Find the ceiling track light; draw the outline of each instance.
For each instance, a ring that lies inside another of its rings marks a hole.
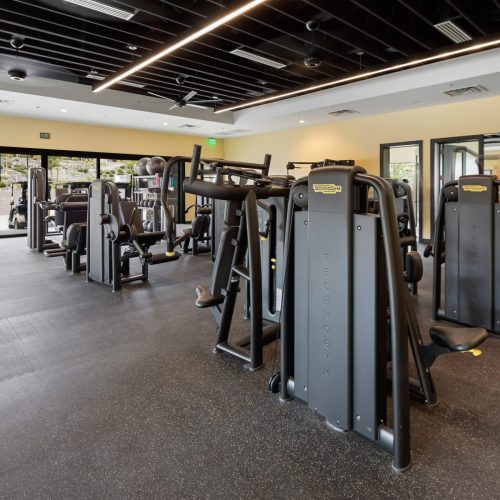
[[[188,36],[171,45],[168,45],[152,55],[134,64],[130,67],[107,79],[93,89],[93,92],[98,92],[109,87],[114,84],[171,53],[210,32],[242,15],[268,0],[252,0],[239,8],[220,18]],[[70,0],[74,2],[79,1],[91,1],[89,0]]]
[[[117,8],[95,0],[63,0],[67,3],[75,5],[105,14],[125,20],[130,20],[136,13],[136,11],[132,12]]]
[[[429,63],[456,57],[470,53],[494,48],[500,45],[500,37],[490,41],[472,45],[458,49],[444,52],[430,56],[421,58],[406,62],[356,74],[351,76],[305,87],[249,101],[217,110],[214,112],[217,114],[241,109],[305,94],[315,91],[323,90],[340,85],[366,79],[401,70],[419,66]]]

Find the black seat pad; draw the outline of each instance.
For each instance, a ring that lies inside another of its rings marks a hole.
[[[475,348],[484,342],[488,337],[487,329],[478,327],[472,328],[468,328],[439,325],[435,326],[431,327],[429,333],[434,343],[438,345],[449,349],[453,351],[466,351]]]

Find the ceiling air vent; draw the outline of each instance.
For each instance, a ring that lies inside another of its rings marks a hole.
[[[244,129],[233,129],[235,130],[230,130],[218,133],[219,136],[227,136],[236,134],[240,134],[250,132],[250,130]]]
[[[184,124],[176,128],[184,128],[191,129],[198,128],[202,127],[200,125],[190,124]]]
[[[287,66],[287,64],[276,60],[265,57],[253,52],[246,50],[242,47],[238,47],[230,51],[231,54],[262,64],[273,67],[274,68],[281,69]]]
[[[334,116],[339,116],[353,114],[357,114],[360,112],[355,110],[349,109],[341,109],[343,110],[338,110],[329,112],[328,114]]]
[[[253,97],[259,97],[276,92],[276,90],[274,89],[269,88],[265,88],[261,91],[253,90],[248,90],[246,93],[246,95]]]
[[[446,94],[451,97],[461,96],[462,95],[475,94],[488,91],[488,89],[481,85],[476,85],[472,86],[469,86],[461,88],[453,89],[445,91],[442,93]]]
[[[472,40],[472,37],[452,21],[448,20],[434,25],[435,28],[448,38],[455,43],[463,43]]]

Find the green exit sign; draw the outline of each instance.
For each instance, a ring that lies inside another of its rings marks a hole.
[[[207,144],[210,146],[216,146],[217,142],[216,138],[208,138],[207,140]]]

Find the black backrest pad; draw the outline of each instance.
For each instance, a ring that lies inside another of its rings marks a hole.
[[[144,229],[141,218],[141,213],[137,207],[137,203],[132,201],[120,201],[121,214],[120,219],[120,224],[132,224],[136,226],[137,233],[143,233]]]

